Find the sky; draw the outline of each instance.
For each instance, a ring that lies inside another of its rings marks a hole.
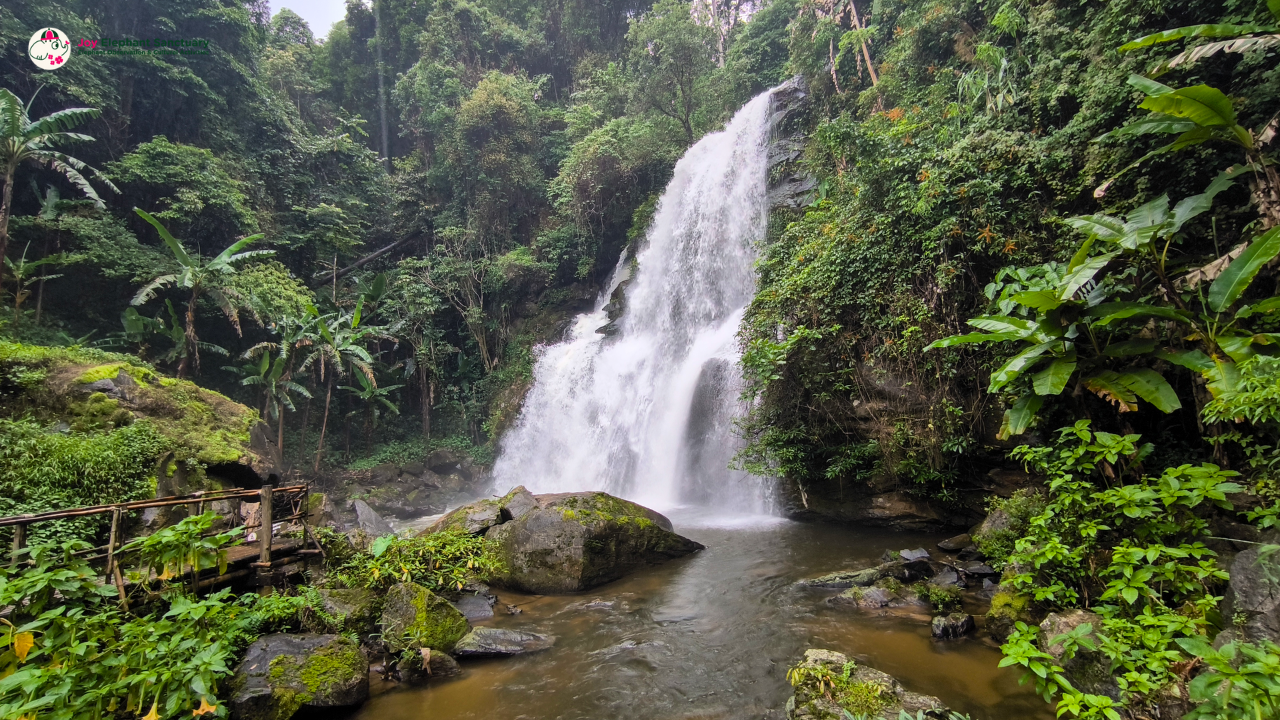
[[[326,37],[332,24],[344,17],[345,11],[345,0],[270,0],[271,11],[273,15],[282,8],[289,8],[307,21],[315,37],[320,38]]]

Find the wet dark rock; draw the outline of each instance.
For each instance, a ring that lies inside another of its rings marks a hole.
[[[506,604],[505,607],[506,612],[511,615],[517,615],[522,613],[524,611],[516,605],[512,604]]]
[[[1260,546],[1254,546],[1236,555],[1230,567],[1230,581],[1225,595],[1224,616],[1230,618],[1241,615],[1245,620],[1238,630],[1239,639],[1254,642],[1265,639],[1280,643],[1280,579],[1280,562],[1275,555],[1262,555]]]
[[[493,607],[497,597],[466,593],[452,604],[470,621],[494,617]]]
[[[394,530],[389,523],[365,502],[358,499],[352,502],[357,515],[357,527],[373,537],[379,537],[385,535],[394,534]]]
[[[893,491],[870,495],[850,496],[842,500],[816,494],[806,494],[802,500],[797,493],[790,491],[784,485],[784,509],[789,517],[800,519],[826,519],[867,527],[882,527],[903,531],[931,531],[950,526],[950,517],[927,501],[912,496],[903,491]]]
[[[949,566],[944,566],[940,571],[939,570],[929,582],[942,588],[951,587],[957,587],[964,588],[966,585],[958,572],[953,568]]]
[[[401,583],[391,587],[387,592],[380,621],[384,643],[395,653],[408,649],[427,648],[444,652],[451,651],[459,639],[469,631],[469,622],[454,606],[425,587],[412,583]]]
[[[502,514],[504,522],[520,518],[526,513],[538,507],[538,502],[535,496],[521,485],[508,494],[501,506]]]
[[[352,706],[365,702],[369,693],[368,675],[369,665],[357,642],[340,635],[274,634],[261,637],[251,645],[230,683],[231,698],[229,703],[232,717],[238,720],[287,720],[303,707],[319,708]]]
[[[928,551],[922,548],[918,548],[914,550],[903,550],[899,553],[902,560],[909,561],[925,559],[926,560],[930,558]]]
[[[1054,662],[1063,667],[1063,673],[1075,688],[1085,693],[1106,696],[1117,702],[1120,698],[1120,689],[1111,670],[1110,661],[1098,648],[1100,641],[1095,632],[1102,628],[1102,616],[1083,610],[1069,610],[1064,613],[1050,613],[1040,625],[1039,643],[1042,650],[1054,658]],[[1091,624],[1094,631],[1087,635],[1096,649],[1090,650],[1082,646],[1078,647],[1074,657],[1064,662],[1065,649],[1062,644],[1052,644],[1053,639],[1059,635],[1072,631],[1084,624]]]
[[[342,630],[364,635],[375,631],[381,609],[381,597],[368,589],[319,589],[319,593],[322,599],[321,608],[328,614],[343,618]]]
[[[872,610],[885,608],[892,609],[910,607],[925,607],[928,603],[918,597],[913,588],[901,585],[894,580],[882,584],[865,588],[859,587],[850,588],[827,600],[828,604],[839,607],[851,607],[864,610]]]
[[[536,506],[537,501],[531,493],[522,486],[518,486],[499,499],[483,499],[458,508],[438,520],[421,535],[425,535],[448,529],[458,529],[473,534],[485,534],[490,528],[513,519],[516,513],[521,514],[528,511],[528,501],[532,499]]]
[[[941,639],[957,639],[973,631],[976,626],[972,616],[964,613],[951,613],[947,615],[940,615],[933,618],[931,626],[931,633],[934,638]]]
[[[369,494],[367,502],[379,514],[404,519],[412,519],[435,514],[444,510],[444,504],[439,492],[435,489],[423,486],[417,487],[407,483],[398,482],[378,488]]]
[[[426,469],[425,465],[421,462],[411,462],[400,467],[400,475],[417,476],[422,475]]]
[[[883,579],[892,579],[902,582],[915,582],[933,577],[936,571],[928,561],[922,560],[909,561],[898,560],[879,565],[875,567],[861,570],[841,571],[814,578],[799,581],[796,585],[809,587],[838,589],[870,586]]]
[[[648,508],[599,492],[537,495],[538,507],[525,511],[517,518],[489,529],[486,536],[496,543],[496,550],[507,570],[498,583],[528,592],[546,594],[582,591],[615,580],[643,565],[660,563],[702,549],[702,545],[672,532],[669,520]]]
[[[999,574],[994,569],[982,562],[974,560],[956,563],[955,567],[966,575],[976,577],[993,577]]]
[[[980,551],[976,545],[970,544],[961,550],[957,555],[957,559],[962,561],[985,560],[985,555]]]
[[[971,544],[971,537],[967,532],[942,541],[937,543],[937,547],[942,550],[948,552],[956,552],[962,550]]]
[[[878,714],[884,717],[898,717],[902,711],[914,718],[921,712],[927,717],[946,717],[948,710],[938,698],[908,691],[893,677],[871,667],[859,664],[853,667],[848,678],[854,683],[880,685],[883,689],[881,696],[888,703]],[[826,720],[845,717],[846,713],[838,702],[844,698],[832,694],[828,687],[821,686],[811,674],[795,688],[793,696],[786,703],[786,716],[788,720]],[[851,660],[844,654],[828,650],[812,649],[807,651],[799,667],[812,669],[824,667],[839,675]]]
[[[452,656],[446,653],[433,651],[429,648],[421,648],[416,656],[411,654],[406,658],[400,661],[397,668],[401,683],[412,686],[423,685],[433,680],[462,674],[462,668]]]
[[[487,627],[477,627],[461,639],[454,648],[453,653],[458,657],[503,657],[540,651],[554,646],[555,637],[528,632]]]

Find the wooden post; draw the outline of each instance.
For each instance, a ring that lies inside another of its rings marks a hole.
[[[10,568],[17,568],[19,553],[25,546],[26,525],[15,525],[11,553],[10,564]]]
[[[260,551],[259,562],[269,566],[271,559],[272,531],[272,487],[269,483],[262,487],[260,494],[260,524],[258,530],[258,536]]]
[[[200,498],[197,507],[197,515],[203,515],[205,510],[205,506],[204,491],[199,491],[193,494]]]
[[[252,565],[257,568],[258,591],[260,595],[269,595],[272,590],[271,551],[272,533],[272,509],[273,493],[271,484],[265,484],[260,491],[260,496],[258,537],[260,554],[258,562]]]
[[[107,548],[107,553],[105,575],[107,582],[112,582],[114,564],[115,560],[115,550],[120,517],[120,509],[116,508],[112,510],[110,533]]]

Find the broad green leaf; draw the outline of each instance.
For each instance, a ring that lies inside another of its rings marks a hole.
[[[1151,353],[1154,349],[1155,345],[1155,341],[1151,339],[1136,338],[1118,342],[1112,343],[1104,349],[1103,354],[1110,357],[1124,357]]]
[[[1041,408],[1043,404],[1043,398],[1036,395],[1029,395],[1021,398],[1010,408],[1004,414],[1001,427],[997,435],[997,439],[1004,440],[1014,436],[1021,435],[1029,426],[1035,415]]]
[[[1135,302],[1113,302],[1099,305],[1089,309],[1088,316],[1099,318],[1090,324],[1095,327],[1106,326],[1115,321],[1133,318],[1158,317],[1181,322],[1188,322],[1189,320],[1185,313],[1172,308]]]
[[[154,227],[180,264],[185,268],[189,268],[194,265],[194,261],[182,246],[156,218],[140,208],[133,208],[137,214]]]
[[[989,332],[998,333],[1017,333],[1019,337],[1028,337],[1036,332],[1036,325],[1027,319],[1003,316],[980,316],[969,320],[967,324]]]
[[[1077,268],[1090,257],[1095,238],[1090,235],[1073,256],[1066,271],[1071,272]],[[1121,222],[1117,227],[1123,227]]]
[[[1121,382],[1119,374],[1109,370],[1104,370],[1084,380],[1085,387],[1096,394],[1104,400],[1117,406],[1119,412],[1137,411],[1136,395]]]
[[[1033,346],[1016,355],[995,372],[992,374],[989,388],[989,392],[997,392],[1018,377],[1024,371],[1037,363],[1043,354],[1057,345],[1057,341],[1050,341]]]
[[[1058,286],[1058,298],[1063,301],[1070,300],[1079,288],[1091,281],[1097,273],[1120,253],[1113,252],[1091,258],[1082,263],[1074,270],[1066,275]]]
[[[1137,369],[1119,375],[1119,381],[1138,396],[1150,403],[1162,412],[1169,413],[1182,407],[1175,391],[1160,374],[1150,369]]]
[[[239,253],[244,248],[265,237],[261,232],[244,238],[234,243],[216,256],[213,262],[222,263],[227,263],[232,261],[234,256]],[[257,251],[260,253],[268,253],[273,251]]]
[[[1017,303],[1024,306],[1043,311],[1051,310],[1060,306],[1061,302],[1054,292],[1040,290],[1042,291],[1027,291],[1018,293],[1012,296],[1012,300]]]
[[[1097,138],[1099,140],[1132,137],[1150,134],[1165,134],[1184,133],[1197,127],[1195,123],[1190,120],[1168,116],[1161,114],[1154,114],[1145,118],[1107,133]]]
[[[1214,369],[1215,365],[1211,358],[1199,350],[1181,350],[1177,351],[1167,350],[1162,350],[1155,353],[1155,357],[1199,373],[1205,373]]]
[[[1280,227],[1276,227],[1259,237],[1215,279],[1209,290],[1207,299],[1210,306],[1215,312],[1223,312],[1235,302],[1248,288],[1263,266],[1280,253]]]
[[[1244,173],[1244,167],[1237,166],[1228,169],[1214,179],[1204,193],[1186,198],[1175,205],[1173,223],[1170,232],[1176,232],[1189,220],[1209,210],[1216,195],[1232,186]]]
[[[1271,313],[1280,308],[1280,296],[1261,301],[1255,304],[1246,306],[1240,309],[1236,314],[1237,318],[1243,319],[1254,315]]]
[[[1135,603],[1139,597],[1139,593],[1137,589],[1132,587],[1127,587],[1120,592],[1125,601],[1131,604]]]
[[[1127,80],[1128,84],[1136,88],[1151,97],[1159,97],[1174,93],[1175,89],[1139,74],[1131,74]]]
[[[1190,655],[1204,659],[1211,658],[1218,654],[1205,639],[1200,637],[1185,637],[1174,640],[1182,649]]]
[[[1280,20],[1280,0],[1267,0],[1267,5],[1273,16],[1278,20]]]
[[[1135,209],[1126,216],[1125,235],[1145,229],[1156,228],[1164,224],[1169,218],[1169,196],[1165,194]]]
[[[1243,25],[1227,24],[1199,24],[1164,31],[1141,37],[1123,45],[1117,50],[1121,53],[1182,39],[1205,38],[1231,38],[1258,32],[1274,31],[1270,27],[1251,24]],[[1280,0],[1268,0],[1269,5],[1274,4],[1280,5]]]
[[[1087,234],[1091,238],[1096,237],[1106,240],[1115,241],[1124,235],[1124,222],[1120,219],[1104,215],[1086,215],[1069,218],[1064,221],[1068,226]]]
[[[1221,90],[1205,85],[1198,85],[1179,89],[1169,93],[1150,96],[1139,106],[1143,109],[1190,120],[1201,127],[1231,127],[1236,125],[1236,114],[1231,101]]]
[[[1070,378],[1075,371],[1077,363],[1074,359],[1057,358],[1046,368],[1033,376],[1033,384],[1036,395],[1046,396],[1061,394]]]
[[[1219,347],[1237,364],[1258,355],[1256,351],[1252,349],[1254,337],[1246,335],[1228,336],[1217,338]]]
[[[1021,339],[1021,333],[1006,332],[1008,333],[974,333],[944,338],[934,342],[925,348],[925,351],[937,348],[943,348],[964,344],[1007,341]]]

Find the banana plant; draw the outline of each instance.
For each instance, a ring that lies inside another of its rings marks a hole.
[[[1274,21],[1269,24],[1250,23],[1246,24],[1201,24],[1172,29],[1141,37],[1122,46],[1118,50],[1123,53],[1179,40],[1210,39],[1214,41],[1187,50],[1156,65],[1147,75],[1155,77],[1184,64],[1193,64],[1199,60],[1223,52],[1240,54],[1254,50],[1266,49],[1280,44],[1280,29],[1275,22],[1280,22],[1280,0],[1268,0],[1267,5]]]
[[[1155,366],[1158,359],[1196,371],[1210,381],[1210,390],[1216,394],[1235,382],[1234,364],[1280,344],[1280,334],[1251,331],[1250,321],[1280,309],[1280,298],[1236,307],[1264,265],[1280,253],[1280,227],[1266,232],[1241,251],[1213,278],[1208,290],[1170,277],[1167,261],[1170,245],[1185,223],[1210,209],[1214,197],[1231,185],[1240,173],[1230,170],[1217,178],[1205,192],[1172,205],[1165,195],[1121,217],[1090,215],[1068,219],[1066,224],[1088,235],[1068,265],[1053,264],[1005,274],[1017,280],[996,298],[993,287],[987,290],[1001,312],[968,320],[968,324],[983,332],[948,337],[932,343],[927,349],[975,343],[1020,342],[1022,349],[992,374],[988,392],[999,393],[1018,384],[1019,394],[1006,414],[999,434],[1002,439],[1025,432],[1047,397],[1061,395],[1074,380],[1078,392],[1090,391],[1123,412],[1138,411],[1140,399],[1169,414],[1182,406],[1172,386]]]

